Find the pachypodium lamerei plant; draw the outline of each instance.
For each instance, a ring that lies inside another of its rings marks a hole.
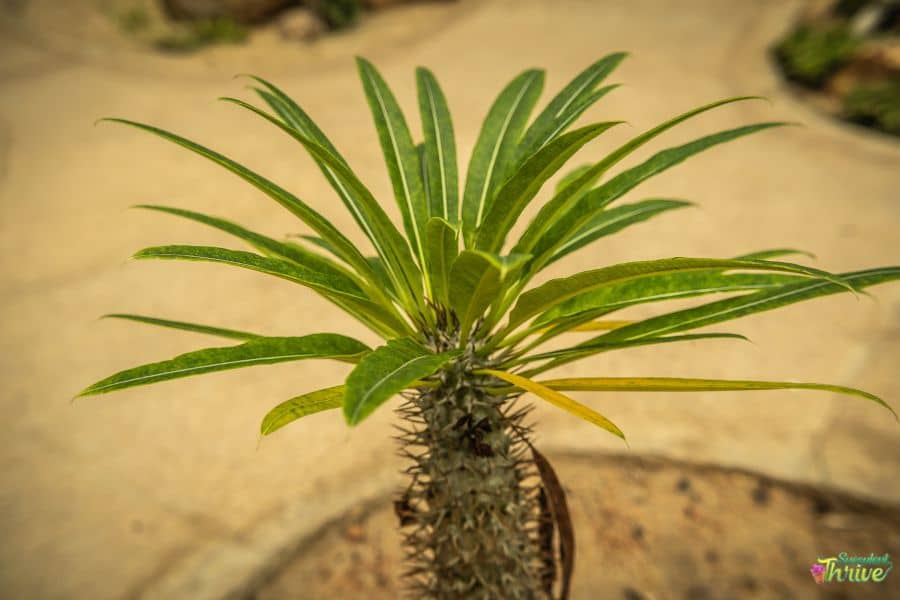
[[[312,157],[375,250],[369,257],[311,206],[259,174],[210,149],[153,126],[110,118],[157,135],[225,167],[286,208],[314,233],[280,241],[216,217],[164,206],[141,206],[213,226],[246,242],[255,252],[191,245],[167,245],[140,250],[134,258],[191,260],[231,264],[287,279],[314,290],[385,340],[375,349],[337,332],[279,338],[128,313],[109,316],[236,339],[240,344],[201,350],[120,372],[83,390],[84,396],[213,371],[304,359],[334,359],[354,365],[343,384],[304,393],[273,408],[260,426],[264,436],[305,415],[341,408],[348,425],[356,426],[392,397],[401,396],[401,453],[410,460],[408,487],[395,502],[408,551],[407,587],[427,598],[533,598],[567,594],[573,563],[573,536],[561,488],[547,460],[533,448],[520,396],[527,391],[625,440],[623,432],[605,416],[565,395],[566,391],[612,392],[807,389],[852,394],[891,408],[870,393],[841,386],[812,383],[646,377],[534,378],[548,371],[594,355],[637,346],[742,336],[730,333],[686,332],[754,313],[900,278],[900,266],[835,274],[773,258],[797,252],[784,248],[728,258],[668,258],[612,264],[530,286],[541,270],[591,243],[656,215],[690,205],[681,199],[652,198],[630,203],[613,204],[645,180],[710,147],[783,124],[771,122],[741,126],[660,151],[639,164],[610,175],[611,169],[637,149],[685,120],[748,97],[721,100],[681,114],[633,138],[606,155],[565,175],[516,241],[508,235],[540,190],[582,147],[621,122],[608,120],[568,131],[573,122],[615,86],[598,86],[625,56],[619,52],[602,58],[574,77],[533,120],[529,120],[543,86],[544,72],[530,68],[513,79],[489,108],[461,188],[451,116],[434,74],[421,67],[416,74],[423,143],[416,145],[395,97],[371,63],[357,60],[402,221],[404,236],[326,136],[293,100],[271,83],[254,77],[254,89],[269,111],[230,97],[223,99],[258,114],[298,142]],[[605,319],[607,315],[635,305],[714,294],[731,295],[637,321]],[[563,341],[571,332],[595,332],[595,337],[577,343]],[[554,349],[539,348],[554,339]]]

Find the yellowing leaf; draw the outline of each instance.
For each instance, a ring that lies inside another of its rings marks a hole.
[[[632,324],[636,321],[616,320],[598,320],[581,324],[568,330],[569,332],[574,332],[609,331]],[[541,331],[547,331],[553,327],[548,326]]]
[[[503,380],[523,390],[531,392],[554,405],[565,410],[570,413],[602,428],[625,440],[624,434],[617,426],[604,416],[557,391],[539,383],[512,373],[490,369],[478,370],[478,373],[488,374]]]
[[[326,410],[338,408],[342,406],[346,386],[341,385],[317,390],[292,398],[278,405],[269,411],[262,421],[260,431],[263,436],[268,435],[290,423],[302,417]]]
[[[542,381],[540,384],[554,390],[581,391],[649,391],[654,392],[715,391],[764,390],[789,389],[803,389],[825,391],[857,396],[875,402],[888,410],[897,418],[897,414],[886,402],[874,395],[864,391],[843,386],[816,383],[782,382],[746,380],[721,380],[654,377],[604,377],[602,378],[573,378]]]

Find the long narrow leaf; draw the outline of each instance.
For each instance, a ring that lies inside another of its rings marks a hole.
[[[385,305],[374,302],[352,279],[340,274],[319,272],[285,260],[261,256],[251,253],[214,247],[177,245],[147,248],[133,255],[137,259],[160,259],[187,260],[228,264],[276,276],[309,287],[340,307],[382,336],[387,339],[410,332],[410,328],[395,311],[387,309]]]
[[[477,231],[476,248],[490,252],[499,252],[509,231],[524,210],[548,179],[554,175],[564,163],[587,143],[620,122],[605,122],[587,126],[559,137],[548,144],[525,161],[499,190]]]
[[[345,386],[341,385],[313,391],[290,399],[278,405],[269,411],[262,420],[260,428],[261,435],[266,436],[300,418],[323,411],[342,407],[345,390]]]
[[[425,265],[424,234],[425,226],[429,213],[420,176],[418,156],[405,119],[399,106],[388,86],[373,65],[364,59],[357,57],[358,70],[373,117],[398,205],[403,219],[405,230],[422,269]]]
[[[442,218],[455,228],[459,223],[459,203],[457,155],[452,122],[446,99],[434,75],[427,69],[418,67],[416,73],[418,98],[424,136],[424,154],[428,177],[426,185],[429,193],[429,215]]]
[[[816,259],[815,255],[807,251],[790,248],[778,248],[776,249],[769,249],[745,254],[735,257],[741,259],[768,259],[792,255],[803,255],[813,259]]]
[[[736,339],[747,340],[746,336],[726,333],[709,333],[705,334],[694,334],[648,338],[642,338],[638,340],[611,341],[607,342],[601,339],[580,344],[576,346],[543,353],[528,355],[518,360],[513,364],[521,364],[543,360],[549,360],[545,364],[522,373],[525,376],[532,377],[536,375],[583,358],[604,352],[641,346],[710,339]]]
[[[554,196],[559,195],[564,188],[571,184],[576,182],[579,178],[590,170],[594,166],[591,164],[583,164],[567,172],[558,182],[554,190]]]
[[[491,375],[505,381],[525,391],[531,392],[554,405],[607,431],[625,440],[624,433],[611,421],[599,413],[583,405],[553,389],[543,384],[512,373],[490,369],[484,369],[477,372],[479,373]]]
[[[449,291],[453,280],[450,273],[452,265],[458,255],[458,242],[457,231],[444,219],[437,217],[431,217],[428,222],[426,228],[427,274],[431,281],[431,286],[435,299],[445,306],[449,306]]]
[[[298,133],[314,141],[332,154],[334,158],[349,168],[346,161],[327,137],[308,115],[286,94],[274,85],[259,77],[249,76],[266,87],[268,91],[254,88],[260,96],[281,118],[284,124],[292,128]],[[361,202],[352,190],[341,182],[327,164],[314,156],[314,160],[341,200],[364,232],[368,231],[368,223],[360,207]],[[396,292],[396,286],[380,258],[366,258],[373,271],[364,273],[365,279],[374,285],[365,288],[376,296],[386,296],[401,301]],[[322,238],[303,235],[302,237],[340,258],[341,256],[332,245]],[[360,316],[370,312],[366,307],[356,307],[342,306],[347,311]],[[393,328],[398,332],[406,331],[405,327]]]
[[[345,280],[352,279],[360,288],[367,299],[363,302],[350,301],[346,298],[337,298],[325,290],[316,288],[327,298],[368,326],[376,325],[375,329],[378,335],[407,333],[405,322],[382,289],[391,289],[387,282],[382,281],[377,270],[373,266],[373,272],[380,278],[373,281],[359,276],[331,260],[290,242],[281,242],[251,231],[225,220],[186,210],[168,207],[148,205],[141,205],[138,207],[159,211],[194,220],[229,233],[245,241],[268,256],[283,259],[307,269],[329,276]],[[322,240],[323,247],[333,251],[333,247]]]
[[[113,118],[103,120],[128,125],[156,135],[183,147],[220,165],[243,179],[270,197],[299,218],[333,246],[341,258],[351,265],[363,276],[370,275],[369,267],[360,251],[324,217],[297,198],[272,182],[232,160],[218,153],[196,143],[162,129],[129,120]]]
[[[671,273],[637,279],[602,287],[571,299],[538,316],[525,330],[511,338],[505,345],[516,343],[536,333],[542,334],[521,351],[527,351],[567,332],[576,331],[584,324],[590,323],[594,319],[634,305],[717,293],[746,292],[772,288],[788,283],[803,281],[804,277],[770,273],[726,273],[721,270],[709,270]]]
[[[369,264],[376,282],[385,292],[391,298],[398,299],[389,274],[380,257],[374,256],[366,257],[366,260]],[[311,244],[328,252],[333,255],[337,256],[332,246],[322,239],[316,236],[306,235],[292,236],[293,237],[299,237],[305,240]]]
[[[460,353],[458,350],[438,354],[434,354],[411,340],[404,338],[389,341],[363,358],[346,379],[346,389],[343,404],[345,418],[348,424],[357,425],[383,403],[418,380],[430,376]]]
[[[573,391],[590,391],[647,392],[734,391],[801,389],[825,391],[857,396],[875,402],[888,410],[897,418],[895,411],[885,402],[877,396],[858,389],[835,385],[814,383],[732,380],[690,379],[680,378],[651,377],[647,378],[627,377],[605,378],[580,378],[548,380],[539,383],[554,390]]]
[[[709,271],[669,273],[624,282],[600,288],[577,296],[552,308],[535,319],[535,325],[546,327],[570,316],[591,314],[588,320],[639,304],[672,300],[716,293],[748,292],[771,288],[804,280],[800,276],[771,273],[729,273],[718,269]]]
[[[592,92],[597,85],[616,68],[625,57],[626,53],[614,53],[600,59],[581,72],[554,97],[535,119],[523,136],[517,154],[518,160],[523,160],[550,141],[581,114],[590,104],[584,101],[594,96]],[[608,91],[614,86],[610,86],[603,91]]]
[[[378,254],[385,261],[389,271],[398,283],[403,283],[405,287],[401,288],[408,292],[406,296],[410,308],[421,305],[421,275],[412,259],[408,245],[371,193],[345,164],[326,149],[258,108],[240,100],[232,98],[221,98],[221,100],[237,105],[257,114],[283,130],[303,145],[313,158],[327,166],[334,177],[339,183],[351,192],[346,195],[354,204],[355,216],[366,234],[372,242]]]
[[[806,280],[756,292],[658,316],[613,331],[603,336],[607,341],[652,337],[709,325],[819,297],[845,291],[844,287],[830,281]],[[900,279],[900,267],[885,267],[881,268],[842,274],[840,278],[858,289],[885,282]]]
[[[686,144],[661,151],[639,165],[624,171],[571,204],[569,208],[556,212],[556,219],[547,229],[545,234],[534,244],[533,251],[536,260],[529,270],[532,274],[544,266],[562,246],[566,244],[595,216],[605,207],[647,179],[680,163],[688,158],[716,145],[728,142],[753,133],[784,125],[785,123],[774,122],[750,125],[712,134]]]
[[[568,213],[571,208],[594,183],[610,168],[643,145],[667,130],[693,117],[723,105],[754,98],[755,97],[735,97],[708,104],[679,115],[635,137],[586,170],[576,179],[566,186],[543,207],[527,227],[521,239],[513,250],[514,252],[531,253],[538,242],[557,221],[561,215]]]
[[[714,259],[698,258],[673,258],[665,259],[624,263],[608,267],[584,272],[565,278],[552,280],[522,295],[510,314],[508,329],[512,329],[532,317],[571,298],[601,287],[633,279],[670,272],[696,271],[710,269],[736,269],[793,273],[828,280],[834,282],[841,282],[835,276],[820,270],[781,262],[753,260]]]
[[[578,332],[607,331],[613,330],[633,323],[636,321],[620,320],[598,320],[596,321],[590,321],[573,327],[568,331],[574,333]]]
[[[326,135],[299,105],[284,92],[273,84],[257,76],[249,75],[247,76],[266,87],[268,91],[253,88],[267,104],[289,125],[305,136],[315,141],[328,150],[336,157],[346,164],[344,159]]]
[[[650,199],[636,203],[623,205],[602,211],[589,220],[564,244],[557,251],[548,261],[548,265],[585,246],[601,238],[615,233],[624,229],[633,224],[645,221],[659,214],[670,210],[692,206],[693,203],[680,200],[656,199]]]
[[[163,319],[132,314],[126,314],[116,313],[103,315],[101,318],[111,318],[127,320],[181,330],[217,336],[231,339],[246,340],[264,337],[257,334],[234,330],[186,322]]]
[[[178,245],[171,245],[147,248],[135,253],[133,259],[168,259],[213,262],[234,265],[283,278],[323,292],[367,300],[364,293],[354,281],[348,277],[332,273],[323,273],[292,263],[280,259],[264,257],[253,253],[206,246]]]
[[[211,372],[257,365],[308,359],[332,359],[355,363],[371,350],[364,344],[346,336],[335,334],[314,334],[301,337],[269,337],[252,339],[238,346],[219,348],[212,348],[186,353],[169,360],[145,365],[123,371],[95,383],[77,395],[84,396],[111,392],[130,387]]]
[[[463,238],[467,248],[472,247],[476,230],[489,209],[493,191],[501,181],[512,160],[515,147],[543,86],[543,71],[531,69],[522,73],[506,86],[492,106],[483,124],[468,167],[462,210]]]
[[[229,221],[188,210],[171,207],[155,205],[138,205],[134,207],[166,213],[196,221],[228,233],[250,244],[253,248],[269,255],[285,259],[296,264],[315,271],[340,277],[353,278],[353,274],[341,266],[298,245],[281,242],[255,232]]]

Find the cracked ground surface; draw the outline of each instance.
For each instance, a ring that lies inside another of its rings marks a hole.
[[[207,265],[134,263],[124,259],[143,246],[181,242],[230,245],[233,241],[187,223],[124,209],[138,203],[170,204],[226,217],[275,236],[300,231],[295,220],[232,176],[156,139],[94,120],[117,115],[160,125],[221,150],[296,192],[357,241],[362,239],[311,162],[267,124],[212,99],[245,93],[232,74],[249,70],[279,83],[310,112],[393,215],[390,188],[351,57],[361,52],[379,67],[408,111],[414,108],[413,67],[427,64],[440,78],[453,111],[461,156],[468,158],[482,117],[495,94],[515,73],[534,65],[548,69],[545,98],[596,57],[624,48],[632,54],[612,79],[627,84],[603,100],[586,118],[628,120],[632,127],[608,133],[572,161],[575,165],[674,114],[723,96],[751,93],[772,99],[723,108],[675,129],[632,160],[709,132],[759,120],[799,121],[805,125],[761,134],[700,156],[642,186],[632,197],[682,197],[701,205],[632,228],[554,267],[553,276],[617,261],[674,256],[730,256],[765,248],[794,246],[817,254],[816,266],[841,271],[900,262],[900,145],[824,118],[797,102],[770,70],[764,50],[802,6],[800,1],[636,0],[629,2],[566,1],[562,10],[539,0],[475,0],[386,11],[355,32],[307,47],[288,44],[263,31],[244,49],[221,49],[183,58],[154,56],[115,37],[101,21],[78,21],[88,3],[32,1],[23,16],[0,20],[0,331],[0,400],[8,426],[0,458],[0,592],[10,598],[220,598],[244,589],[302,537],[364,498],[399,486],[387,409],[351,432],[332,414],[316,415],[257,445],[257,426],[268,408],[302,391],[338,382],[347,369],[339,364],[279,365],[213,375],[69,403],[76,390],[114,371],[219,342],[187,334],[95,319],[106,312],[135,312],[281,335],[336,331],[375,341],[316,297],[279,280]],[[861,401],[810,391],[716,394],[581,396],[627,431],[633,454],[649,453],[749,469],[789,480],[834,487],[884,503],[900,503],[898,426],[885,413]],[[900,285],[873,287],[871,297],[835,296],[737,321],[728,328],[754,340],[628,350],[560,371],[560,376],[605,374],[785,379],[853,385],[900,403]],[[621,451],[616,442],[548,406],[537,409],[539,447],[546,450]]]

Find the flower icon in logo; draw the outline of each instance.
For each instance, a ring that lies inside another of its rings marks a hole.
[[[821,564],[815,564],[810,567],[810,571],[813,578],[816,584],[821,584],[824,582],[824,578],[825,566]]]

